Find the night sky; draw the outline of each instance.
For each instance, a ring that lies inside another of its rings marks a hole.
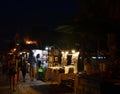
[[[27,32],[35,32],[33,33],[39,32],[43,32],[52,31],[56,26],[61,25],[67,24],[70,22],[68,21],[72,19],[73,15],[74,17],[79,11],[79,6],[75,0],[1,0],[0,3],[0,34],[0,42],[2,43],[1,47],[9,43],[10,43],[10,41],[14,39],[15,34],[19,32],[22,34],[26,33]]]
[[[91,19],[89,23],[88,21],[88,25],[92,23],[91,22],[92,20],[94,24],[94,20],[99,22],[103,21],[107,21],[110,22],[106,19],[112,18],[115,19],[119,19],[119,11],[120,9],[119,4],[120,4],[119,0],[115,0],[115,2],[114,2],[107,0],[1,0],[0,3],[0,31],[4,33],[5,34],[7,34],[3,32],[10,32],[8,33],[17,32],[23,32],[32,31],[36,32],[37,29],[42,28],[43,31],[47,31],[48,29],[52,29],[51,30],[55,27],[59,25],[64,25],[73,23],[71,21],[71,20],[76,19],[76,21],[79,20],[83,20],[83,22],[85,18]],[[95,19],[96,17],[97,19],[97,20]],[[87,23],[85,22],[84,22],[85,24]],[[106,26],[109,27],[111,26]],[[83,24],[82,22],[81,24]],[[44,29],[46,30],[43,30]]]
[[[17,31],[24,32],[32,28],[33,27],[38,27],[53,28],[51,27],[60,24],[66,24],[68,23],[68,19],[71,19],[72,16],[76,15],[77,12],[78,14],[79,9],[77,3],[76,4],[75,0],[3,0],[1,4],[0,22],[0,26],[2,30],[1,31],[15,32]]]
[[[106,27],[108,28],[103,31],[107,30],[110,31],[119,31],[118,29],[114,30],[114,28],[116,28],[118,24],[115,24],[116,27],[112,27],[112,25],[109,25],[101,21],[107,21],[111,23],[111,20],[105,20],[111,18],[116,20],[119,19],[120,19],[120,11],[119,13],[120,8],[119,6],[120,2],[119,0],[115,0],[115,2],[114,2],[107,0],[1,0],[0,3],[0,41],[2,41],[3,45],[6,41],[8,44],[10,40],[12,40],[17,31],[23,34],[26,32],[45,32],[54,30],[54,28],[60,25],[66,25],[71,24],[74,19],[79,22],[81,21],[79,20],[84,21],[84,23],[80,23],[80,33],[82,30],[81,28],[86,29],[86,31],[92,31],[92,29],[90,30],[88,29],[92,27],[92,26],[96,28],[95,26],[96,26],[100,27],[95,30],[99,30],[102,27],[106,28]],[[102,25],[96,24],[96,21],[101,22]],[[88,22],[84,20],[86,20],[87,18]],[[78,22],[78,25],[79,27],[79,23]],[[88,27],[85,26],[89,25],[88,26]],[[97,21],[96,19],[97,17]]]

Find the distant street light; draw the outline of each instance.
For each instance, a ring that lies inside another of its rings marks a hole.
[[[25,41],[26,44],[37,44],[37,41]]]

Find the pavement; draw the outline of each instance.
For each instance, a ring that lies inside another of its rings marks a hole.
[[[58,85],[54,83],[48,82],[49,81],[45,82],[40,80],[30,81],[29,78],[29,72],[26,76],[26,82],[23,82],[22,79],[22,77],[19,83],[17,85],[16,90],[14,93],[13,91],[9,89],[9,85],[8,80],[5,75],[0,75],[0,94],[74,94],[74,92],[72,88],[62,85]]]

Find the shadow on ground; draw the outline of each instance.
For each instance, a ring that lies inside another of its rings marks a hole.
[[[74,89],[68,86],[64,85],[61,85],[52,84],[48,85],[43,85],[35,86],[31,86],[31,88],[37,91],[41,92],[41,94],[73,94],[74,90]]]

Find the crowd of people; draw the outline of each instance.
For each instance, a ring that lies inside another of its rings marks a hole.
[[[30,55],[28,59],[27,57],[26,59],[25,54],[17,54],[11,53],[13,54],[4,53],[6,54],[0,54],[0,67],[1,75],[5,75],[7,77],[5,78],[9,80],[10,90],[11,88],[14,92],[16,89],[16,85],[20,83],[18,82],[21,82],[21,77],[22,79],[22,81],[25,82],[26,80],[26,74],[28,73],[30,77],[30,81],[43,80],[45,72],[46,67],[47,69],[46,65],[47,67],[47,62],[42,62],[40,58],[40,54],[39,54],[35,57],[33,53],[30,53]]]
[[[25,82],[26,80],[26,74],[29,73],[30,79],[30,81],[43,80],[44,80],[45,75],[47,67],[48,67],[48,62],[47,60],[43,62],[41,58],[40,54],[34,55],[34,54],[32,51],[29,55],[29,59],[28,57],[27,59],[24,53],[22,54],[15,54],[17,53],[7,54],[9,53],[0,54],[0,67],[1,75],[5,75],[6,77],[9,81],[10,89],[12,89],[14,91],[16,90],[16,86],[20,81],[21,83],[21,75],[20,75],[22,72],[22,81]],[[104,74],[104,79],[108,80],[107,81],[111,79],[119,79],[120,75],[120,53],[118,53],[113,57],[115,58],[110,57],[105,61],[106,65],[106,70]],[[28,65],[29,62],[29,67]]]

